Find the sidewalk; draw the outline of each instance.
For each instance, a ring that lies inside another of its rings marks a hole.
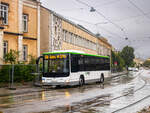
[[[27,84],[29,85],[20,85],[18,86],[14,84],[14,86],[12,86],[16,89],[2,88],[0,88],[0,97],[9,96],[14,95],[25,94],[33,92],[39,92],[45,90],[45,89],[40,88],[42,87],[36,87],[32,85]]]
[[[41,87],[37,87],[32,84],[20,85],[18,85],[14,84],[14,86],[15,90],[11,90],[8,88],[0,88],[0,97],[9,96],[14,95],[25,94],[35,92],[39,92],[47,90],[48,89],[44,89]],[[127,72],[120,72],[118,73],[112,73],[110,78],[111,78],[123,75],[127,74]]]

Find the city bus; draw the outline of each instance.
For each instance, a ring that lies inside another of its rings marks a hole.
[[[59,86],[74,85],[78,85],[82,86],[85,84],[94,82],[98,82],[103,83],[105,79],[106,76],[107,78],[110,74],[110,60],[109,56],[105,56],[97,55],[87,54],[83,52],[75,51],[57,51],[55,52],[51,52],[43,53],[43,55],[42,56],[38,58],[37,63],[38,64],[39,59],[42,58],[43,71],[42,72],[42,84],[45,85]]]

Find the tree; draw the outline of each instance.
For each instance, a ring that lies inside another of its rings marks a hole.
[[[117,62],[118,60],[118,70],[121,71],[122,71],[125,66],[125,62],[123,58],[122,59],[120,51],[117,55],[117,60],[118,58]]]
[[[111,65],[113,68],[114,63],[116,60],[116,55],[114,51],[111,51]]]
[[[36,57],[35,57],[31,55],[29,55],[30,61],[29,59],[29,64],[36,64]]]
[[[123,59],[120,54],[120,52],[115,53],[115,52],[112,51],[111,54],[112,52],[111,56],[112,56],[111,60],[111,64],[112,68],[118,71],[122,71],[125,65],[125,63]],[[115,66],[115,61],[117,63]]]
[[[134,52],[134,48],[127,46],[125,47],[124,47],[121,53],[121,57],[124,59],[125,63],[125,64],[127,67],[132,66],[133,66],[134,62],[133,60],[135,57]]]
[[[9,51],[4,57],[4,59],[5,63],[16,64],[18,62],[19,52],[14,50],[10,49],[10,53]]]

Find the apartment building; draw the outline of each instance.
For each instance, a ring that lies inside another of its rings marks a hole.
[[[40,4],[39,0],[1,0],[0,3],[0,12],[1,10],[0,16],[1,22],[2,20],[0,27],[0,64],[3,63],[3,59],[4,55],[8,53],[10,50],[10,49],[14,50],[19,51],[19,60],[22,61],[28,61],[29,59],[29,55],[36,57],[40,55],[40,47],[39,49],[40,41]]]
[[[44,52],[59,50],[78,50],[83,51],[86,53],[92,54],[109,55],[110,57],[111,53],[111,50],[112,46],[108,42],[106,39],[100,36],[97,36],[91,32],[87,29],[80,25],[76,24],[73,22],[54,12],[44,7],[41,7],[41,30],[40,34],[41,40],[40,39],[41,44],[40,46],[41,54]]]

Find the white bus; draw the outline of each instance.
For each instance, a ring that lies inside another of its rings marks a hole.
[[[110,60],[109,56],[102,56],[98,55],[86,54],[81,52],[67,51],[59,51],[55,52],[51,52],[43,53],[43,57],[42,55],[39,59],[38,57],[37,64],[40,58],[42,58],[43,63],[42,82],[43,85],[66,86],[64,85],[79,85],[81,86],[87,83],[96,82],[104,82],[105,77],[108,77],[110,74]]]

